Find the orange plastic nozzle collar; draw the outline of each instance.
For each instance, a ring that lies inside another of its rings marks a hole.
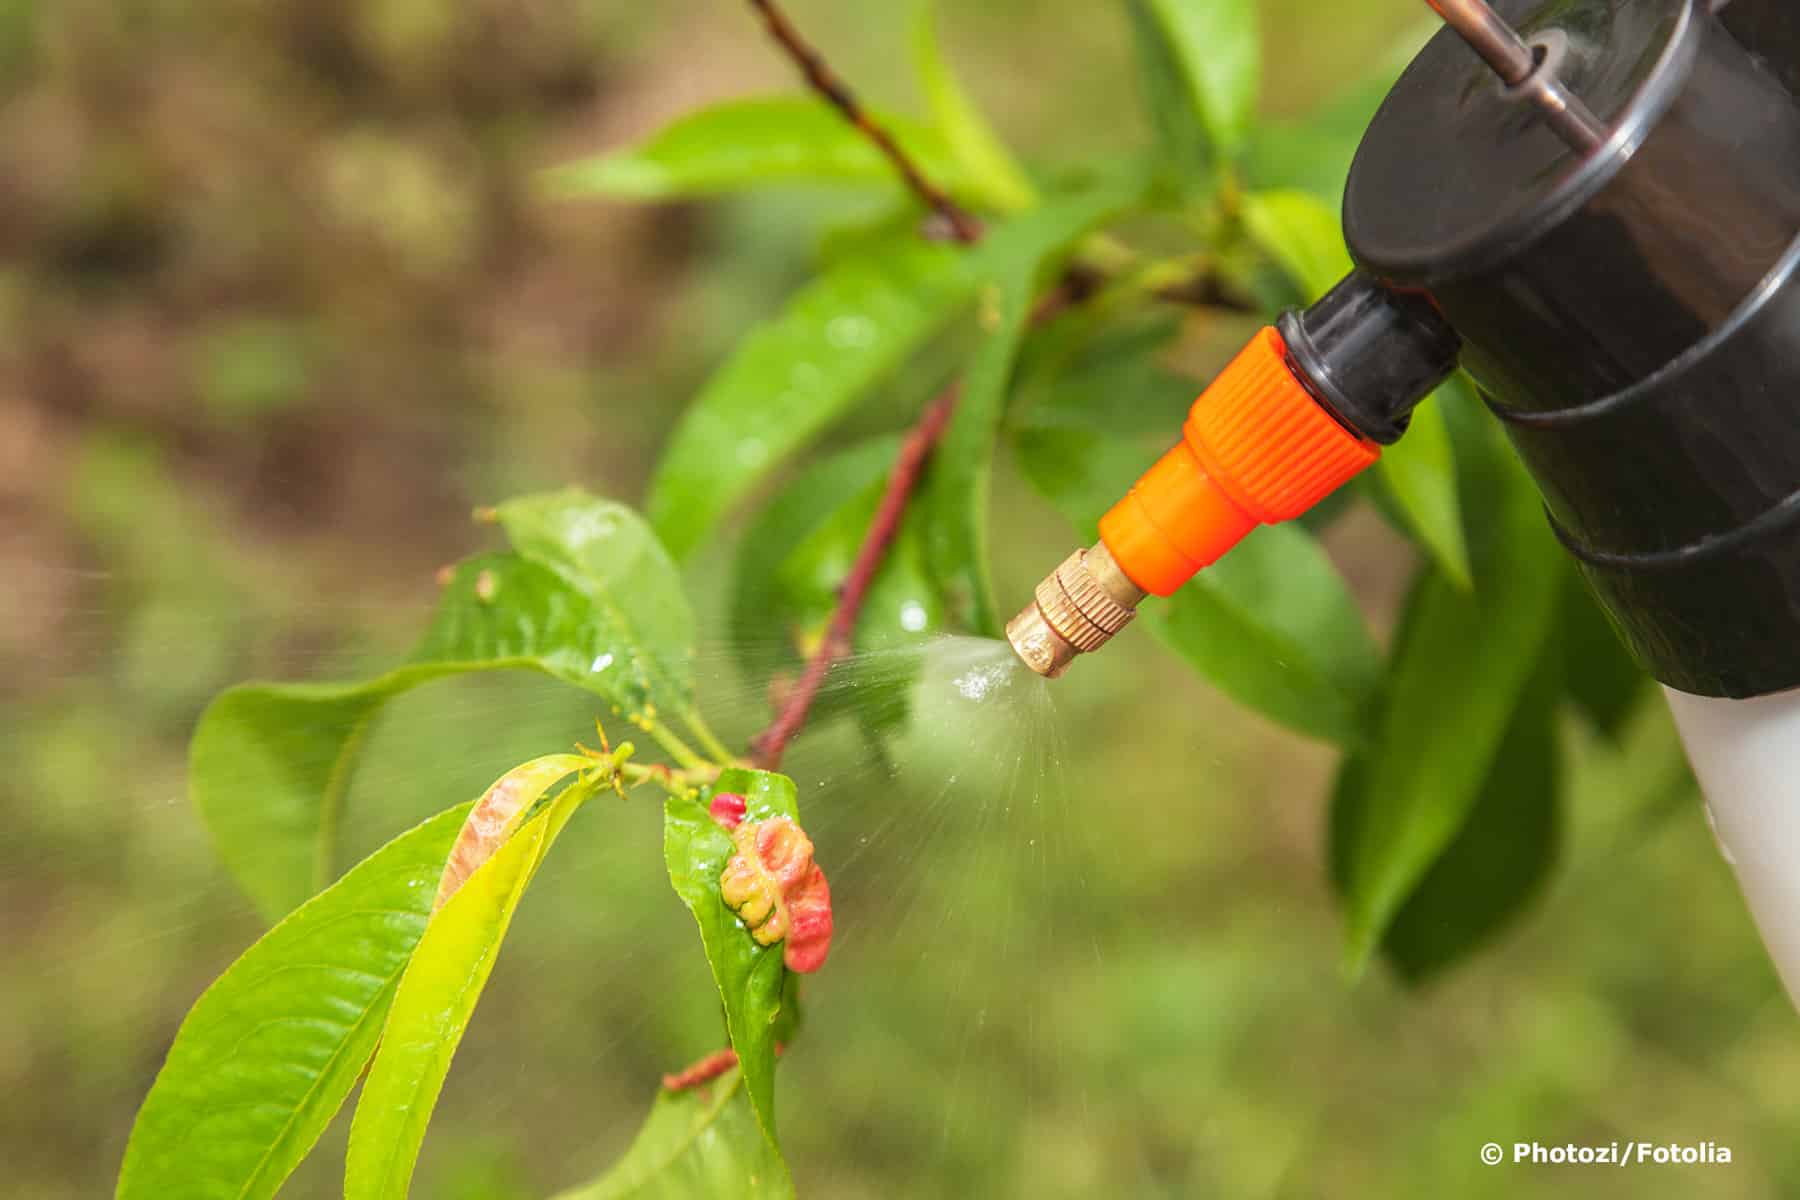
[[[1226,552],[1256,526],[1298,517],[1379,457],[1379,446],[1347,430],[1312,396],[1290,366],[1278,331],[1265,327],[1196,400],[1185,423],[1182,440],[1142,476],[1127,495],[1101,519],[1101,538],[1127,577],[1148,592],[1165,597]]]

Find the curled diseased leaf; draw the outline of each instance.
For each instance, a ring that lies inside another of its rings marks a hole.
[[[739,1056],[745,1090],[772,1153],[777,1153],[774,1076],[776,1042],[791,1037],[798,1017],[790,972],[777,948],[764,946],[745,934],[745,927],[721,896],[721,879],[737,849],[730,832],[710,811],[710,802],[722,793],[743,797],[744,820],[758,822],[782,816],[798,820],[797,790],[791,778],[770,772],[727,767],[714,784],[697,792],[672,795],[665,801],[664,852],[671,886],[695,918],[724,1008],[730,1043]],[[722,809],[736,809],[728,800]]]
[[[828,955],[833,925],[829,887],[822,870],[813,859],[813,845],[799,825],[785,815],[758,822],[745,822],[746,797],[731,793],[717,793],[708,808],[714,820],[731,832],[735,851],[720,878],[720,893],[726,905],[741,919],[759,945],[769,946],[785,939],[784,963],[791,972],[808,973],[818,970]]]
[[[438,886],[433,911],[440,910],[461,885],[511,837],[552,783],[587,766],[587,760],[575,755],[561,754],[541,757],[514,768],[494,783],[478,800],[465,821],[450,852]]]
[[[599,786],[595,780],[576,780],[540,810],[527,802],[527,817],[430,918],[395,991],[351,1127],[345,1170],[345,1200],[399,1200],[407,1195],[426,1130],[454,1056],[491,973],[521,897],[568,820]]]
[[[714,795],[709,805],[709,813],[715,821],[727,830],[735,830],[744,819],[747,809],[747,798],[741,794],[720,792]]]

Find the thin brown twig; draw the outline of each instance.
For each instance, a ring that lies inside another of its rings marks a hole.
[[[936,215],[951,238],[961,243],[973,243],[982,236],[982,223],[926,177],[914,160],[880,124],[873,120],[842,80],[835,74],[818,51],[808,43],[773,0],[749,0],[763,19],[771,36],[793,60],[811,86],[849,122],[863,133],[888,159],[913,193]]]

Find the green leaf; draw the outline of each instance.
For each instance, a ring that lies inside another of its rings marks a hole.
[[[723,771],[714,785],[694,796],[670,797],[665,804],[664,852],[671,885],[698,923],[705,951],[724,1006],[729,1037],[738,1057],[755,1116],[771,1148],[778,1153],[774,1100],[775,1041],[784,992],[785,969],[781,942],[767,947],[758,944],[720,896],[720,878],[734,851],[732,838],[707,812],[711,796],[722,791],[746,796],[746,821],[760,821],[779,815],[798,820],[796,789],[791,779],[778,774],[734,768]]]
[[[1616,740],[1648,690],[1649,676],[1631,657],[1606,615],[1578,573],[1571,568],[1567,573],[1567,582],[1558,621],[1558,638],[1567,662],[1567,696],[1600,733]]]
[[[1454,457],[1442,408],[1444,394],[1457,389],[1471,395],[1471,386],[1459,372],[1414,411],[1408,431],[1396,445],[1385,448],[1374,470],[1409,528],[1456,581],[1468,587],[1469,563],[1463,536]],[[1278,263],[1300,286],[1309,300],[1318,299],[1353,269],[1335,213],[1314,196],[1294,190],[1246,194],[1242,209],[1245,228],[1254,243]]]
[[[1136,441],[1079,428],[1030,425],[1015,432],[1011,442],[1022,476],[1073,525],[1081,537],[1090,542],[1096,537],[1099,519],[1156,459],[1157,451]]]
[[[680,711],[690,708],[693,690],[692,657],[696,631],[694,616],[672,559],[642,518],[625,505],[595,498],[578,489],[516,497],[494,510],[511,544],[520,555],[552,569],[568,584],[591,601],[615,640],[635,648],[628,661],[613,664],[622,672],[631,672],[648,705],[658,703]]]
[[[1170,371],[1158,360],[1180,335],[1181,319],[1161,311],[1110,318],[1103,324],[1065,329],[1056,324],[1046,325],[1043,336],[1032,340],[1033,353],[1021,358],[1022,389],[1030,399],[1014,423],[1029,429],[1075,429],[1112,435],[1148,435],[1160,443],[1173,442],[1201,386],[1193,378]]]
[[[337,826],[358,749],[371,722],[394,695],[445,676],[504,669],[534,669],[594,693],[666,739],[656,714],[690,713],[692,616],[672,568],[639,518],[624,507],[571,491],[513,502],[502,509],[502,519],[530,554],[485,555],[461,564],[440,597],[432,625],[407,663],[374,679],[350,683],[246,684],[223,692],[204,712],[190,748],[190,790],[224,862],[265,915],[273,920],[334,877]]]
[[[784,1200],[795,1195],[784,1164],[761,1133],[739,1071],[733,1070],[702,1086],[678,1092],[660,1091],[647,1119],[624,1156],[600,1178],[588,1185],[558,1194],[553,1200],[692,1200],[699,1197],[740,1197],[744,1200]]]
[[[1099,331],[1083,344],[1073,347],[1052,345],[1036,354],[1031,364],[1042,383],[1025,382],[1029,401],[1012,425],[1011,444],[1020,473],[1090,541],[1096,536],[1099,519],[1178,436],[1183,419],[1200,388],[1194,380],[1168,372],[1157,361],[1157,355],[1179,330],[1177,324],[1160,315]]]
[[[1139,88],[1158,143],[1157,164],[1168,177],[1164,183],[1179,192],[1197,196],[1216,183],[1209,137],[1192,103],[1185,72],[1154,11],[1151,0],[1127,0],[1127,9],[1131,22]]]
[[[1310,193],[1292,190],[1246,193],[1241,199],[1241,214],[1246,232],[1254,243],[1300,285],[1309,300],[1317,300],[1351,272],[1353,264],[1344,243],[1337,214]]]
[[[119,1200],[161,1200],[170,1196],[270,1198],[314,1144],[356,1082],[375,1047],[398,982],[425,928],[446,856],[471,806],[463,805],[432,818],[383,847],[266,933],[210,986],[186,1017],[133,1126],[117,1188]]]
[[[1557,857],[1562,780],[1555,725],[1562,674],[1560,658],[1553,651],[1540,665],[1537,678],[1527,687],[1513,713],[1494,760],[1464,826],[1398,911],[1382,939],[1383,957],[1412,985],[1424,983],[1496,936],[1525,911],[1547,882]],[[1331,807],[1331,834],[1335,880],[1342,887],[1344,860],[1367,814],[1367,763],[1352,755],[1342,767]]]
[[[1179,70],[1185,94],[1209,140],[1209,146],[1215,160],[1235,157],[1253,125],[1260,82],[1261,48],[1254,0],[1146,0],[1145,6]]]
[[[683,116],[637,147],[607,153],[551,168],[542,179],[547,192],[563,197],[598,196],[652,200],[700,197],[794,182],[901,188],[893,167],[867,137],[829,106],[810,94],[732,100]],[[914,122],[884,114],[878,119],[930,177],[945,187],[958,182],[954,160],[940,135]]]
[[[968,183],[968,189],[985,203],[1004,213],[1033,207],[1038,201],[1036,189],[944,63],[935,33],[933,0],[921,0],[916,10],[912,31],[913,60],[936,127],[942,134]]]
[[[1457,480],[1455,457],[1444,412],[1446,393],[1469,389],[1461,374],[1454,375],[1412,412],[1406,433],[1399,442],[1384,448],[1374,476],[1387,490],[1408,530],[1419,539],[1453,583],[1466,590],[1472,586]]]
[[[905,237],[887,241],[861,254],[840,260],[793,297],[780,315],[752,332],[714,374],[680,421],[650,487],[646,510],[665,545],[678,559],[685,558],[727,513],[763,479],[838,418],[940,328],[974,294],[975,280],[966,251]]]
[[[1398,39],[1393,48],[1363,77],[1353,82],[1301,120],[1260,121],[1250,133],[1244,152],[1242,169],[1249,184],[1254,189],[1301,188],[1318,196],[1335,210],[1341,202],[1347,175],[1364,132],[1400,74],[1428,38],[1443,26],[1434,19],[1422,22]]]
[[[345,1174],[345,1200],[402,1200],[407,1194],[425,1132],[453,1056],[480,997],[523,893],[565,823],[593,789],[578,781],[563,790],[538,817],[529,820],[470,877],[431,918],[399,982],[352,1124]]]
[[[1389,698],[1370,763],[1366,812],[1344,852],[1348,967],[1361,971],[1407,898],[1464,827],[1479,796],[1516,703],[1541,654],[1555,617],[1563,577],[1558,548],[1546,528],[1535,490],[1486,417],[1472,405],[1452,404],[1445,409],[1458,445],[1458,468],[1481,519],[1470,531],[1469,543],[1476,587],[1472,596],[1435,567],[1424,576],[1402,626],[1387,685]]]
[[[1380,655],[1343,580],[1311,535],[1294,524],[1260,527],[1168,600],[1146,607],[1149,630],[1216,687],[1239,702],[1298,732],[1347,745],[1358,744],[1369,735],[1368,710],[1380,678]]]
[[[874,514],[899,447],[899,438],[884,436],[815,463],[777,494],[744,536],[735,559],[731,607],[732,638],[747,675],[765,680],[799,669],[821,637]],[[870,731],[883,731],[904,720],[907,687],[917,673],[917,655],[905,653],[943,630],[944,611],[926,574],[918,516],[908,513],[885,556],[859,614],[852,644],[864,654],[834,667],[834,685],[822,692],[814,707],[814,722],[853,707]]]
[[[1015,360],[1028,327],[1034,288],[1045,265],[1087,231],[1129,208],[1142,194],[1141,184],[1125,188],[1096,190],[1053,201],[992,232],[980,252],[980,275],[989,282],[983,305],[992,311],[989,335],[966,374],[954,417],[935,453],[925,501],[927,561],[951,611],[968,627],[981,634],[998,635],[998,622],[988,570],[987,516],[992,464]]]

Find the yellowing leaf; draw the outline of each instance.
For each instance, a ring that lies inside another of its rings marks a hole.
[[[488,979],[514,913],[537,868],[573,812],[589,796],[590,788],[578,783],[564,789],[541,815],[529,821],[465,881],[432,917],[399,983],[352,1125],[345,1174],[345,1200],[402,1200],[407,1192],[426,1129],[453,1056]]]
[[[555,782],[590,765],[590,761],[579,756],[563,754],[542,757],[515,768],[495,782],[473,806],[447,858],[435,898],[434,911],[444,905],[477,869],[505,844],[531,813],[534,805]]]

